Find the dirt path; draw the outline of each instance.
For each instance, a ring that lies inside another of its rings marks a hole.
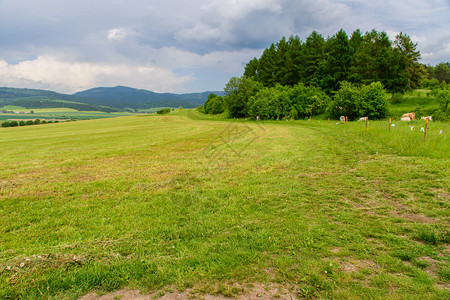
[[[183,292],[160,292],[160,291],[149,294],[142,294],[137,290],[130,290],[124,289],[106,294],[102,295],[99,295],[95,293],[90,293],[78,299],[80,300],[138,300],[151,300],[155,299],[166,300],[202,299],[205,300],[222,300],[227,299],[250,300],[259,299],[257,300],[266,299],[276,299],[287,300],[296,299],[295,293],[287,289],[280,286],[272,285],[267,286],[260,284],[253,284],[252,288],[239,295],[235,295],[233,298],[220,295],[205,295],[196,293],[191,290],[187,290]]]

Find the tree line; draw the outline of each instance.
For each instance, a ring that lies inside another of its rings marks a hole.
[[[448,62],[444,63],[442,62],[433,67],[433,66],[429,65],[425,66],[425,68],[427,72],[427,77],[422,81],[421,86],[427,88],[435,88],[439,86],[440,84],[445,83],[450,83],[450,63]]]
[[[231,118],[258,117],[263,119],[302,118],[323,114],[333,117],[345,115],[352,119],[363,116],[373,119],[385,118],[388,113],[388,103],[386,94],[390,93],[392,98],[400,97],[405,92],[419,87],[425,81],[438,87],[440,82],[445,83],[448,64],[441,64],[435,67],[425,66],[419,63],[420,55],[416,45],[407,34],[399,33],[392,42],[386,33],[373,30],[364,34],[358,29],[348,36],[343,29],[326,39],[314,30],[303,43],[298,36],[291,36],[288,40],[284,37],[278,42],[265,49],[260,58],[254,58],[247,63],[242,77],[232,77],[224,88],[225,94],[224,98],[212,94],[199,110],[204,113],[216,114],[227,110]]]
[[[252,59],[245,67],[244,76],[259,82],[266,86],[272,87],[278,84],[292,86],[299,83],[319,87],[328,94],[340,88],[340,82],[346,81],[356,84],[369,84],[373,82],[381,82],[388,92],[395,93],[403,93],[410,89],[417,88],[426,71],[423,65],[419,64],[420,53],[417,49],[417,43],[414,43],[408,35],[401,33],[397,35],[395,41],[391,41],[386,33],[373,30],[364,34],[358,29],[349,36],[342,29],[334,35],[326,39],[314,30],[303,43],[298,36],[291,36],[288,40],[284,37],[278,42],[265,49],[261,57]]]
[[[5,121],[1,123],[1,127],[5,128],[7,127],[11,127],[26,126],[44,124],[59,123],[58,119],[54,121],[48,120],[49,121],[45,120],[36,119],[35,120],[31,120],[11,121]],[[70,120],[66,120],[65,122],[69,121]]]

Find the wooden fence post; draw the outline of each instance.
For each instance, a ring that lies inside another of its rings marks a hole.
[[[389,118],[389,132],[391,128],[391,118]]]
[[[426,118],[426,123],[424,133],[424,141],[426,141],[428,126],[428,118]]]
[[[368,117],[366,117],[366,129],[368,125]]]

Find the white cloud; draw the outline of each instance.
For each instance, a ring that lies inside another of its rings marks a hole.
[[[418,45],[424,63],[436,63],[449,60],[450,37],[448,33],[450,6],[449,0],[424,1],[420,0],[377,1],[351,0],[177,0],[160,1],[136,0],[85,0],[71,1],[49,0],[0,0],[0,85],[45,88],[61,91],[73,91],[94,86],[126,85],[160,91],[221,89],[229,77],[242,75],[245,63],[255,56],[259,57],[265,47],[280,40],[282,36],[299,35],[303,42],[314,29],[325,37],[335,34],[341,27],[349,34],[358,28],[364,32],[374,29],[388,32],[391,38],[400,32],[410,35]]]
[[[111,41],[114,40],[122,40],[124,37],[125,39],[126,34],[125,30],[122,28],[115,28],[110,30],[109,30],[107,38]]]
[[[151,66],[116,64],[73,62],[62,60],[58,58],[44,55],[32,60],[23,61],[17,64],[9,64],[5,61],[0,61],[0,80],[4,86],[43,88],[49,87],[59,92],[70,93],[98,86],[106,86],[125,85],[162,92],[182,90],[182,85],[193,79],[187,76],[177,76],[168,70]]]

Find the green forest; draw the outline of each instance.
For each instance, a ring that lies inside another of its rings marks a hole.
[[[354,119],[364,116],[373,119],[381,119],[388,116],[389,102],[400,102],[403,94],[418,88],[433,89],[433,94],[440,103],[439,109],[435,111],[435,118],[443,120],[448,118],[448,103],[450,96],[447,83],[450,82],[450,66],[448,62],[433,66],[420,64],[421,55],[416,45],[408,35],[401,33],[396,36],[395,40],[391,41],[386,32],[380,32],[375,29],[364,34],[358,29],[349,36],[343,29],[331,37],[325,38],[314,30],[303,43],[298,36],[284,37],[278,42],[265,49],[260,58],[254,58],[246,64],[243,76],[231,78],[225,87],[225,97],[211,95],[199,110],[205,113],[216,114],[225,111],[233,118],[258,117],[262,119],[301,118],[322,115],[333,118],[344,115]]]

